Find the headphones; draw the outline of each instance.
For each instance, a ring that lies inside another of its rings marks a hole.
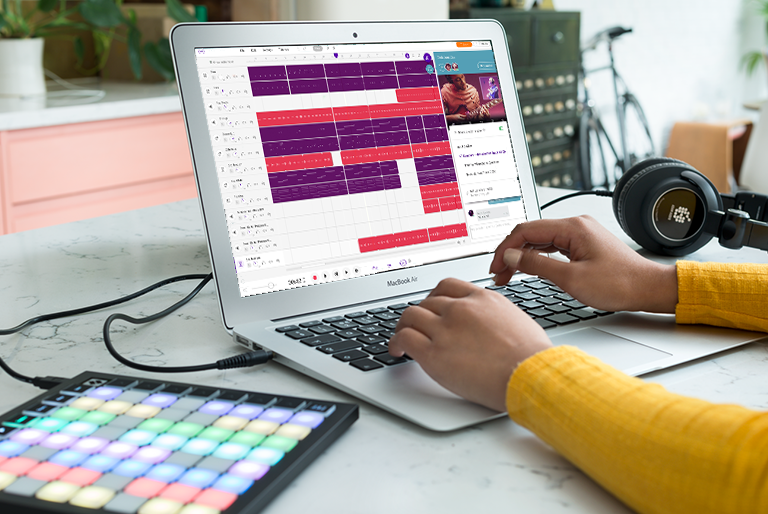
[[[644,248],[656,254],[675,256],[682,256],[700,249],[713,237],[717,237],[721,245],[734,250],[745,246],[768,250],[768,225],[765,221],[768,197],[750,192],[740,192],[734,195],[720,194],[709,179],[689,165],[681,161],[668,158],[650,158],[633,165],[617,182],[612,197],[613,211],[620,226],[634,241]]]

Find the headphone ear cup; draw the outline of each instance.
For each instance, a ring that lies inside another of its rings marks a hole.
[[[627,212],[626,203],[628,194],[632,190],[632,186],[641,178],[657,168],[657,165],[663,164],[667,164],[675,166],[683,166],[687,169],[691,169],[685,162],[674,159],[663,157],[656,157],[646,159],[635,164],[628,171],[624,173],[615,186],[612,199],[613,212],[621,228],[635,241],[635,237],[631,232],[630,224],[626,218]]]
[[[684,162],[668,158],[651,158],[638,163],[625,173],[617,183],[613,196],[614,213],[621,228],[637,243],[644,248],[658,254],[678,256],[693,252],[708,242],[712,235],[703,231],[703,219],[711,209],[721,209],[721,199],[716,189],[707,178]],[[678,190],[687,190],[698,200],[696,209],[691,205],[691,212],[698,212],[701,224],[685,237],[670,236],[661,230],[655,211],[657,202]]]

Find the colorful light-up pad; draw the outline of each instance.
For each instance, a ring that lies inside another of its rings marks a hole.
[[[85,373],[0,417],[0,513],[32,510],[67,513],[154,514],[224,514],[259,511],[272,496],[270,491],[282,474],[302,469],[357,419],[357,407],[296,398],[146,380],[105,374]],[[279,480],[279,487],[284,487],[289,481]]]

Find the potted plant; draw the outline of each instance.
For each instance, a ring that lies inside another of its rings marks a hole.
[[[78,66],[82,67],[84,56],[84,44],[81,37],[71,35],[75,30],[85,30],[92,33],[97,63],[92,69],[79,71],[94,73],[104,67],[113,40],[123,40],[128,44],[131,68],[135,76],[141,77],[141,36],[130,13],[127,17],[119,10],[123,0],[84,0],[73,6],[67,4],[66,0],[38,0],[34,2],[24,2],[20,0],[1,0],[0,19],[0,96],[32,96],[45,94],[45,80],[42,62],[44,37],[60,37],[72,40],[78,60]],[[125,37],[118,32],[119,27],[128,27]]]
[[[175,74],[169,40],[166,38],[161,38],[155,42],[151,41],[144,44],[143,51],[148,63],[154,69],[167,81],[175,81]],[[168,15],[176,22],[195,22],[199,21],[196,17],[187,11],[180,0],[165,0]]]
[[[746,69],[748,75],[751,75],[760,64],[762,62],[768,65],[768,48],[761,51],[751,51],[744,55],[742,59],[742,64]],[[755,4],[758,12],[766,19],[765,24],[766,34],[768,34],[768,0],[755,0]]]

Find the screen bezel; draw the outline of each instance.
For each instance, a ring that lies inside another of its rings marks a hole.
[[[229,330],[239,324],[253,321],[283,319],[366,302],[378,298],[394,298],[432,289],[442,278],[451,277],[472,281],[487,277],[492,254],[485,254],[333,282],[257,295],[242,298],[233,262],[231,249],[195,58],[196,48],[289,45],[320,45],[378,43],[413,43],[443,41],[491,41],[507,116],[509,131],[519,168],[521,191],[528,220],[540,219],[541,215],[508,48],[506,33],[496,20],[452,20],[448,21],[390,22],[265,22],[243,23],[193,23],[176,25],[171,31],[170,40],[201,210],[224,325]],[[400,282],[397,287],[387,286],[388,282]]]

